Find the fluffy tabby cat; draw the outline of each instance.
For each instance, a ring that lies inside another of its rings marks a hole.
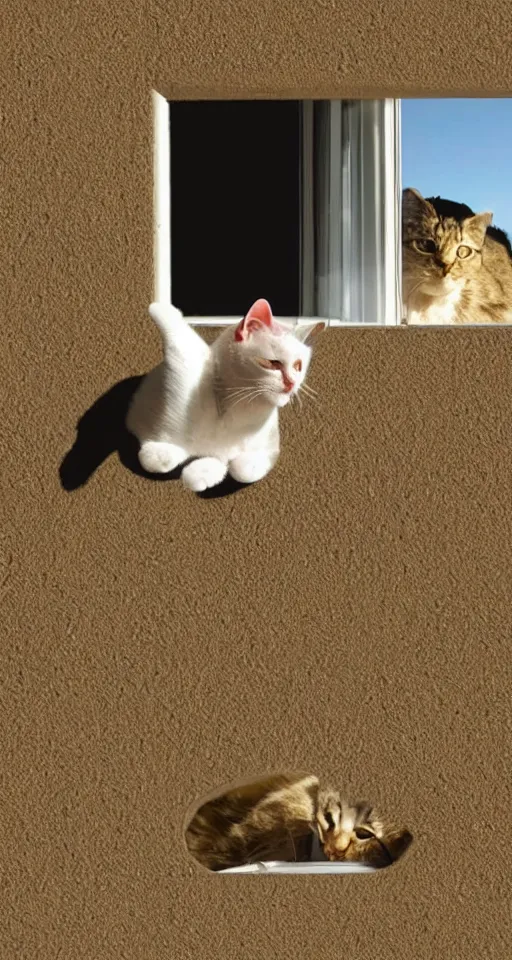
[[[185,836],[189,853],[212,872],[267,860],[302,862],[323,858],[331,861],[360,862],[377,867],[388,866],[400,857],[411,843],[413,837],[407,829],[387,824],[368,803],[348,803],[337,790],[321,787],[316,776],[284,774],[273,776],[230,789],[205,803],[197,810],[187,828]],[[320,856],[311,857],[315,837],[319,842]]]
[[[512,262],[510,254],[510,242],[505,232],[491,226],[492,214],[488,212],[476,214],[467,206],[438,198],[425,199],[417,190],[408,187],[403,194],[403,298],[408,324],[512,323]]]
[[[145,471],[165,474],[186,462],[181,474],[183,483],[191,490],[199,492],[219,484],[228,473],[243,484],[258,481],[272,469],[279,455],[278,410],[296,396],[304,383],[311,356],[310,338],[325,325],[321,323],[293,332],[276,321],[267,300],[259,299],[237,326],[225,328],[210,347],[190,326],[179,310],[171,304],[152,304],[149,311],[161,334],[165,359],[145,377],[134,397],[127,418],[127,426],[140,442],[139,460]]]

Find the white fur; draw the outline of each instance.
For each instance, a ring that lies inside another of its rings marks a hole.
[[[447,325],[455,325],[457,316],[456,309],[462,294],[463,284],[449,285],[444,286],[440,282],[434,292],[430,293],[430,288],[425,285],[411,297],[407,315],[407,324],[412,325],[426,325],[430,324]]]
[[[263,478],[273,467],[279,455],[278,409],[299,391],[309,364],[312,349],[292,332],[276,325],[272,330],[260,323],[240,342],[235,341],[235,326],[226,328],[210,347],[187,323],[175,306],[154,303],[148,310],[162,336],[164,360],[145,377],[134,397],[127,418],[127,426],[140,442],[139,460],[145,470],[156,473],[167,473],[191,458],[196,458],[184,467],[181,477],[185,486],[198,493],[221,482],[228,471],[239,482],[251,483]],[[282,362],[288,376],[296,381],[290,393],[284,393],[281,371],[262,369],[256,358],[274,359]],[[292,366],[297,359],[302,361],[302,372],[295,371]],[[306,327],[304,341],[310,332]]]

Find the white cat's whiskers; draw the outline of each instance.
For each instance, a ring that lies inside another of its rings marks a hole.
[[[243,379],[248,381],[250,385],[226,388],[225,392],[229,401],[233,400],[234,402],[227,403],[229,407],[234,407],[239,402],[245,399],[250,403],[259,396],[263,396],[275,391],[271,389],[271,385],[267,379],[248,377]]]
[[[229,388],[225,389],[224,393],[231,398],[251,392],[253,388],[249,387],[244,387],[240,388]]]
[[[239,404],[244,401],[250,402],[253,397],[253,393],[249,393],[236,397],[230,402],[227,403],[227,407],[231,409],[235,407]]]
[[[250,385],[239,387],[232,387],[224,388],[224,393],[230,397],[244,394],[249,393],[256,389],[262,389],[262,384],[258,381],[252,379]]]
[[[303,389],[307,392],[313,395],[317,396],[318,392],[305,381],[303,381],[299,388],[299,389]]]
[[[304,392],[305,398],[318,405],[321,403],[316,395],[316,392],[310,392],[310,388],[304,383],[302,383],[299,389],[298,393],[303,390]]]
[[[260,388],[261,389],[255,389],[251,391],[249,388],[247,392],[242,393],[242,395],[235,398],[234,402],[228,404],[229,408],[232,409],[240,403],[245,400],[249,403],[256,399],[259,396],[265,395],[266,391]]]

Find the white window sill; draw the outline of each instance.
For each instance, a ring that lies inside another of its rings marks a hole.
[[[326,327],[338,327],[364,329],[368,327],[378,327],[382,329],[384,325],[378,322],[367,322],[361,323],[346,321],[336,318],[328,318],[319,316],[294,318],[290,317],[277,317],[273,318],[278,322],[293,329],[303,326],[308,326],[320,323],[324,323]],[[224,327],[232,325],[236,325],[240,323],[241,317],[227,316],[190,316],[186,315],[185,318],[191,326],[210,327]],[[402,324],[396,323],[392,327],[400,326]]]
[[[375,872],[376,868],[366,865],[355,863],[307,862],[297,863],[273,861],[267,861],[223,870],[218,872],[224,874],[242,873],[247,874],[267,873],[276,874],[341,874],[370,873]]]

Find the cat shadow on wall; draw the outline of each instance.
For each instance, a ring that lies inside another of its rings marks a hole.
[[[75,442],[60,464],[59,471],[61,485],[65,491],[70,493],[84,486],[109,456],[116,453],[124,467],[139,476],[154,482],[159,482],[179,479],[183,465],[168,474],[148,473],[141,466],[138,457],[139,442],[126,428],[125,419],[132,396],[142,381],[143,376],[133,376],[117,383],[97,399],[78,421]],[[246,486],[228,476],[223,482],[198,494],[203,499],[219,498],[233,494]]]

